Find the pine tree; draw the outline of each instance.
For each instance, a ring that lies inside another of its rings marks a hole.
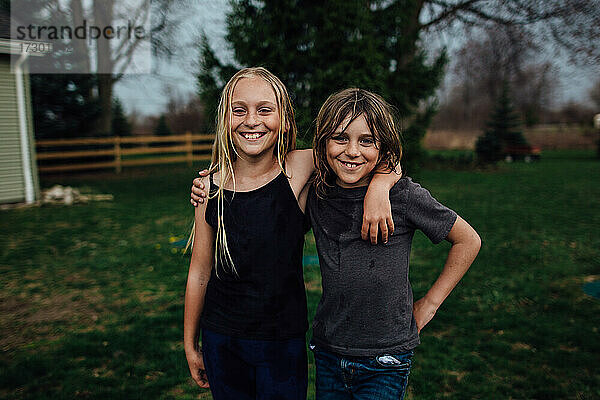
[[[158,121],[157,125],[154,130],[154,134],[158,136],[167,136],[172,135],[172,132],[168,126],[166,122],[166,117],[163,115],[161,115]]]
[[[124,112],[123,106],[118,98],[113,99],[112,122],[111,126],[112,128],[112,134],[115,136],[130,136],[132,131],[131,125],[128,121]]]
[[[100,110],[98,99],[91,94],[96,84],[95,77],[90,75],[68,74],[30,74],[33,115],[36,139],[49,138],[68,138],[97,135],[96,128]]]
[[[53,42],[53,53],[43,57],[47,68],[54,67],[54,73],[37,74],[33,73],[29,74],[34,131],[36,139],[61,138],[71,138],[98,135],[97,124],[101,111],[98,99],[94,92],[97,87],[97,77],[87,74],[65,74],[64,64],[73,64],[73,59],[67,52],[63,51],[63,46],[68,47],[62,42]],[[58,12],[42,12],[34,13],[33,10],[42,10],[46,4],[52,11],[51,2],[39,0],[22,0],[15,9],[22,10],[32,10],[32,14],[28,16],[27,21],[43,26],[61,26],[70,24],[67,13]],[[9,21],[9,16],[18,19],[11,11],[11,0],[0,0],[0,17],[4,23]]]
[[[419,30],[414,25],[415,0],[405,0],[388,2],[347,0],[332,0],[324,2],[313,0],[271,0],[257,1],[243,0],[234,2],[227,20],[228,33],[226,37],[234,52],[235,64],[242,66],[264,66],[278,76],[287,86],[297,111],[297,121],[302,145],[310,146],[312,139],[312,122],[325,99],[335,91],[349,87],[359,87],[376,92],[397,108],[400,117],[409,123],[403,134],[405,155],[402,162],[404,172],[415,168],[422,153],[420,143],[435,108],[433,104],[427,105],[427,100],[433,95],[441,80],[446,60],[445,52],[427,62],[427,54],[418,46]],[[238,68],[220,63],[205,40],[202,50],[202,69],[198,78],[200,95],[209,110],[214,110],[218,101],[217,94],[225,83]]]
[[[510,99],[510,93],[508,83],[504,81],[502,90],[483,135],[479,137],[476,143],[476,152],[479,160],[484,163],[496,162],[501,159],[503,155],[503,151],[506,147],[527,145],[527,142],[520,129],[521,125],[521,120]]]

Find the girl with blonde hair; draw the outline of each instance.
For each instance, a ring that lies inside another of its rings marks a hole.
[[[304,213],[310,178],[315,169],[311,150],[295,150],[296,128],[293,109],[286,88],[280,80],[266,69],[258,67],[242,69],[230,79],[223,90],[218,110],[218,118],[210,172],[199,184],[209,189],[208,201],[202,201],[196,209],[192,256],[185,295],[184,344],[186,356],[192,377],[202,387],[210,387],[215,400],[228,399],[306,399],[307,361],[305,338],[307,327],[307,312],[302,270],[303,237],[308,228]],[[381,228],[383,242],[393,229],[387,194],[398,178],[394,173],[380,174],[374,179],[366,199],[363,235],[377,241],[377,229]],[[202,335],[202,350],[198,345]]]

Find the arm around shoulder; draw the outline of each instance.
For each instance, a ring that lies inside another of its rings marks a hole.
[[[300,208],[304,211],[310,181],[315,169],[312,149],[306,149],[304,150],[294,150],[287,154],[286,161],[286,172],[290,178],[290,185],[298,201]]]
[[[364,241],[370,239],[373,244],[377,243],[379,229],[381,232],[381,236],[384,243],[388,242],[388,236],[393,234],[394,230],[394,223],[392,217],[391,205],[389,197],[389,192],[402,176],[402,171],[399,163],[394,170],[384,167],[377,167],[377,170],[370,182],[364,201],[364,206],[363,221],[361,229],[361,236]]]
[[[299,150],[294,150],[288,153],[286,159],[286,163],[289,173],[294,174],[298,174],[300,178],[305,176],[306,180],[315,172],[315,167],[312,149],[303,149]]]

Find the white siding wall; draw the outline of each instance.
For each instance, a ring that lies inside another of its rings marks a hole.
[[[18,112],[16,96],[16,90],[15,75],[10,73],[10,60],[8,55],[4,54],[0,54],[0,203],[15,202],[25,201],[25,186],[23,174],[23,169],[21,153],[21,145],[18,121]]]

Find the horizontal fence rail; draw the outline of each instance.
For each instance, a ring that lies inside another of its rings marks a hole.
[[[120,173],[123,167],[164,164],[169,163],[187,163],[190,167],[194,161],[203,161],[210,160],[211,156],[212,143],[214,139],[213,135],[192,134],[188,133],[181,135],[90,138],[60,139],[36,140],[38,169],[41,173],[62,172],[114,168],[116,173]]]

